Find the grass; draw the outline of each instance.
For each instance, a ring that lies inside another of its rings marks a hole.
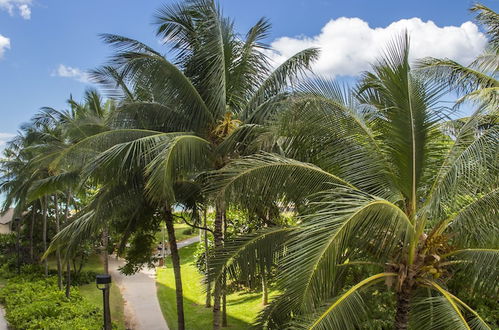
[[[110,294],[110,301],[111,317],[112,321],[118,325],[118,329],[125,329],[124,302],[123,298],[117,285],[112,284]],[[102,292],[96,288],[95,284],[91,283],[79,287],[80,294],[90,301],[92,303],[98,306],[102,306]]]
[[[118,325],[118,329],[125,329],[124,300],[117,285],[111,284],[110,301],[111,317],[113,321]],[[100,307],[102,306],[102,292],[98,289],[96,287],[95,283],[89,283],[78,287],[80,294],[94,304]],[[84,265],[82,271],[92,271],[96,273],[102,273],[104,272],[102,263],[99,255],[91,255],[88,260]],[[55,269],[57,268],[55,256],[48,259],[49,269]]]
[[[186,224],[184,223],[180,223],[182,224],[175,224],[175,235],[177,242],[193,237],[198,235],[199,232],[198,229],[195,229]],[[156,240],[160,245],[162,242],[163,236],[161,231],[156,233],[155,238],[156,236]],[[191,229],[192,228],[192,232],[193,233],[189,234],[184,233],[187,229]],[[168,241],[168,237],[165,229],[165,236],[166,244]]]
[[[197,243],[180,249],[181,267],[184,298],[184,312],[186,320],[186,329],[200,329],[204,330],[212,327],[212,309],[204,307],[205,295],[203,291],[202,276],[198,271],[195,265],[194,253],[198,245]],[[256,316],[262,307],[261,300],[261,293],[255,293],[237,292],[227,296],[228,329],[248,329]],[[172,329],[177,329],[176,304],[175,295],[175,283],[170,257],[167,261],[167,268],[158,268],[157,277],[158,297],[163,314],[171,330]]]

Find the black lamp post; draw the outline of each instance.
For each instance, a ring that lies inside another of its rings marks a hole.
[[[20,255],[20,235],[21,219],[18,217],[14,219],[14,224],[16,225],[17,235],[16,251],[17,253],[17,274],[20,275],[20,268],[21,264]]]
[[[107,274],[103,274],[101,275],[96,275],[96,282],[97,288],[101,290],[103,293],[103,307],[104,321],[104,325],[103,329],[106,330],[111,330],[111,322],[110,311],[109,300],[105,298],[110,296],[109,295],[109,291],[111,280],[111,276]]]

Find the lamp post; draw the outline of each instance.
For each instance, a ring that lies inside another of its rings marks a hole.
[[[17,274],[20,275],[20,268],[21,264],[20,255],[20,233],[21,219],[18,217],[17,216],[14,220],[15,226],[16,224],[17,236],[16,248],[17,256]]]
[[[109,301],[106,297],[109,297],[108,291],[110,287],[111,280],[111,276],[108,274],[103,274],[101,275],[96,275],[96,284],[97,288],[103,292],[103,307],[104,325],[103,329],[106,330],[111,330],[112,328],[111,323],[111,319]]]

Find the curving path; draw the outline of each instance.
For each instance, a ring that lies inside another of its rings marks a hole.
[[[8,330],[8,325],[5,319],[5,313],[3,309],[3,308],[0,307],[0,330]]]
[[[157,296],[156,279],[156,269],[144,268],[136,274],[129,276],[124,275],[119,272],[118,268],[124,264],[124,260],[109,257],[109,269],[113,280],[119,287],[125,301],[125,313],[127,320],[127,328],[137,330],[167,330],[168,327],[161,310]],[[179,249],[199,241],[199,237],[196,236],[177,243]]]

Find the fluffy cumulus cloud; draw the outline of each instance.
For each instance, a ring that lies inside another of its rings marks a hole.
[[[0,0],[0,9],[3,10],[7,11],[11,16],[13,16],[17,13],[18,14],[23,18],[29,20],[31,17],[31,8],[32,0]]]
[[[56,70],[52,73],[52,76],[55,76],[67,78],[72,78],[84,83],[88,83],[89,81],[89,77],[87,73],[82,70],[78,68],[73,67],[64,65],[65,64],[60,64]]]
[[[10,39],[0,34],[0,59],[2,58],[5,51],[5,50],[10,49]]]
[[[461,63],[467,64],[485,48],[486,38],[473,22],[466,22],[458,26],[448,26],[440,27],[430,20],[425,22],[418,18],[404,19],[392,23],[386,27],[372,28],[363,19],[342,17],[330,21],[324,26],[318,35],[311,37],[304,36],[296,37],[281,37],[271,43],[275,51],[271,56],[277,65],[297,52],[310,47],[318,47],[322,50],[320,57],[314,66],[314,72],[329,76],[354,76],[365,70],[369,69],[371,63],[378,58],[388,43],[405,31],[409,32],[411,43],[411,59],[422,58],[428,56],[453,59]]]

